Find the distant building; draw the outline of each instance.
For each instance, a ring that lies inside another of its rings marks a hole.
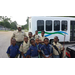
[[[10,29],[0,25],[0,30],[10,30]]]

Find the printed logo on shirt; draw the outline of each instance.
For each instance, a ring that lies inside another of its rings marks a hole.
[[[21,45],[22,47],[22,44]]]
[[[44,50],[46,50],[45,48]]]
[[[59,48],[61,48],[60,45]]]
[[[33,51],[32,49],[31,51]]]

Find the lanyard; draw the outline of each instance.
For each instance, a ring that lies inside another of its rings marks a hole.
[[[40,58],[40,53],[38,51],[38,58]],[[38,44],[37,46],[37,50],[39,50]]]

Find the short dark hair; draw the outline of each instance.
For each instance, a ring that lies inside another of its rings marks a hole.
[[[38,39],[40,38],[35,38]]]
[[[11,41],[14,40],[16,41],[17,40],[13,38]]]
[[[48,38],[45,38],[44,41],[46,40],[50,41],[49,40]]]
[[[31,33],[32,35],[32,32],[30,32],[27,34]]]
[[[31,44],[31,41],[35,41],[36,40],[32,39],[30,41]]]
[[[24,38],[27,37],[28,38],[26,35]]]
[[[44,29],[43,31],[42,29],[41,33],[44,32],[45,33]]]
[[[56,38],[58,39],[58,36],[53,37]]]

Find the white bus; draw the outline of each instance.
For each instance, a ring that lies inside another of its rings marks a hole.
[[[57,37],[58,35],[59,41],[59,42],[63,42],[64,40],[64,34],[65,36],[65,42],[69,42],[73,41],[71,42],[75,41],[75,18],[67,17],[51,17],[37,16],[32,16],[34,17],[30,17],[28,18],[29,24],[29,32],[33,32],[31,33],[35,34],[35,31],[38,30],[38,33],[41,37],[41,31],[44,30],[45,32],[45,37],[49,38],[50,41],[52,41],[56,35]]]

